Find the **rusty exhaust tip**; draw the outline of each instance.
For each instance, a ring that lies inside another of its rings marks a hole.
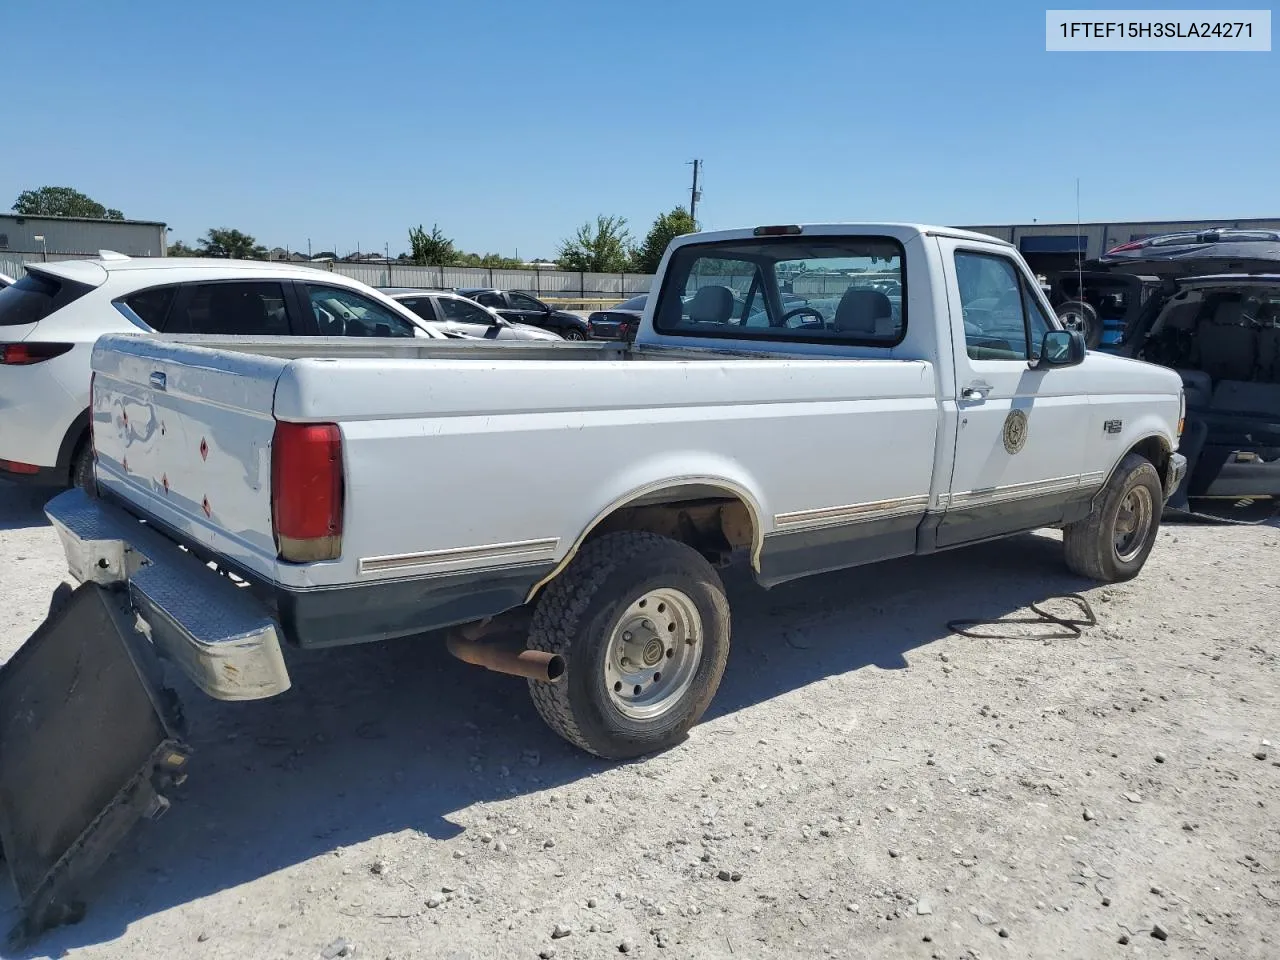
[[[497,672],[541,682],[556,683],[565,673],[566,664],[562,656],[544,651],[532,650],[499,642],[486,642],[470,639],[456,632],[447,639],[447,648],[451,654],[462,661]]]

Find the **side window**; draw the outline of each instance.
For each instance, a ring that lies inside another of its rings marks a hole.
[[[351,290],[327,286],[308,284],[307,289],[321,336],[415,337],[415,328],[410,322],[383,305]]]
[[[282,285],[277,282],[225,282],[191,286],[185,304],[172,310],[162,331],[168,334],[210,334],[240,336],[287,336],[290,332]]]
[[[1040,351],[1045,333],[1053,327],[1030,286],[1022,279],[1024,313],[1026,317],[1028,333],[1028,353],[1030,359],[1039,359]]]
[[[482,305],[498,309],[505,308],[506,305],[501,294],[494,292],[481,293],[472,298]]]
[[[516,309],[532,311],[542,311],[545,309],[543,304],[531,296],[513,292],[508,294],[512,307]]]
[[[408,299],[400,299],[399,302],[405,307],[424,319],[430,321],[434,321],[437,319],[435,311],[431,298],[427,296]]]
[[[460,298],[448,297],[441,297],[438,302],[441,312],[446,320],[454,322],[489,325],[493,325],[495,321],[492,315],[479,307]]]
[[[168,313],[175,299],[178,287],[170,286],[141,291],[121,299],[123,303],[145,324],[153,330],[164,331]]]
[[[1011,261],[1002,256],[956,251],[955,263],[968,355],[972,359],[997,360],[1028,360],[1027,329],[1024,314],[1022,286],[1017,269]]]

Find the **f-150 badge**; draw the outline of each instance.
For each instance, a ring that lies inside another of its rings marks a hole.
[[[1005,421],[1003,431],[1003,441],[1006,451],[1010,454],[1017,454],[1024,447],[1028,430],[1028,419],[1024,411],[1017,409],[1010,411]]]

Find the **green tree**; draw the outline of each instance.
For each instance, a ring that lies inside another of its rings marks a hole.
[[[252,237],[238,230],[223,227],[209,229],[204,237],[199,240],[198,256],[237,259],[265,259],[269,251]]]
[[[120,220],[124,219],[122,212],[114,208],[107,208],[79,191],[69,187],[46,186],[33,190],[28,190],[21,192],[11,208],[20,215],[33,216],[57,216]]]
[[[581,226],[574,236],[562,242],[559,250],[558,263],[562,269],[576,271],[608,273],[623,272],[631,268],[634,251],[625,218],[599,215],[594,225],[589,222]]]
[[[180,240],[168,246],[167,255],[173,257],[197,257],[203,254],[199,251]]]
[[[408,231],[411,249],[410,258],[415,265],[438,265],[442,266],[453,265],[459,255],[452,240],[444,236],[437,224],[433,224],[433,230],[428,234],[421,225]]]
[[[697,232],[698,226],[684,206],[677,206],[669,212],[660,214],[655,220],[650,230],[635,254],[635,263],[634,267],[637,272],[652,274],[657,272],[661,259],[667,247],[674,238],[681,235]]]

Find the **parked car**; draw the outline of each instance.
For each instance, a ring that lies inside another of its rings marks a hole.
[[[589,339],[630,341],[634,340],[649,294],[640,294],[605,310],[593,312],[588,316],[588,335]]]
[[[1254,272],[1249,265],[1250,261],[1266,260],[1273,261],[1280,257],[1280,231],[1225,228],[1214,230],[1154,236],[1120,245],[1109,250],[1094,262],[1105,267],[1127,267],[1140,263],[1144,272],[1185,276],[1199,271],[1188,267],[1187,262],[1208,259],[1218,261],[1223,272]],[[1235,266],[1227,266],[1229,261],[1237,261]]]
[[[145,717],[176,706],[176,695],[156,688],[156,655],[168,656],[201,690],[224,701],[270,698],[291,684],[280,642],[319,648],[452,629],[446,646],[460,659],[528,679],[536,711],[565,740],[602,757],[630,757],[677,744],[713,701],[730,649],[729,600],[715,567],[742,556],[765,587],[820,572],[975,543],[1044,526],[1062,526],[1067,568],[1105,583],[1137,577],[1156,541],[1162,506],[1186,467],[1177,447],[1183,398],[1178,375],[1160,367],[1087,351],[1079,334],[1061,329],[1015,247],[979,233],[897,224],[846,224],[701,233],[674,239],[633,346],[599,342],[572,351],[549,344],[324,341],[102,337],[93,348],[92,420],[97,498],[69,490],[45,506],[81,588],[64,600],[0,674],[0,703],[39,684],[1,750],[0,794],[10,798],[6,855],[38,857],[76,879],[77,829],[52,830],[38,813],[41,790],[57,790],[90,830],[103,801],[148,780],[158,757],[189,767],[162,724],[113,724],[110,753],[84,752],[71,780],[62,761],[83,743],[85,703],[102,714],[127,697]],[[787,325],[777,276],[830,263],[894,271],[911,310],[894,314],[888,295],[850,282],[831,313],[803,306],[803,326]],[[539,477],[537,510],[523,497],[476,497],[477,478],[505,478],[533,468]],[[148,796],[113,810],[112,838],[151,805]],[[735,294],[762,304],[763,322],[734,322]],[[116,655],[120,670],[77,669],[84,650]],[[704,279],[755,275],[741,290]]]
[[[562,337],[552,331],[528,324],[509,321],[497,312],[459,294],[437,289],[390,293],[392,298],[438,328],[448,333],[454,333],[477,339],[562,341]]]
[[[455,292],[495,311],[510,321],[536,326],[553,331],[566,340],[579,341],[587,339],[589,335],[586,319],[569,311],[557,310],[531,294],[519,291],[505,291],[492,288],[460,288]]]
[[[1239,273],[1171,278],[1149,301],[1121,349],[1125,354],[1175,369],[1184,381],[1187,411],[1186,431],[1181,449],[1189,461],[1188,477],[1172,504],[1187,509],[1190,498],[1239,499],[1280,497],[1280,262],[1272,273],[1249,274]]]
[[[5,426],[0,432],[0,477],[51,485],[88,482],[92,458],[88,442],[90,357],[95,339],[107,332],[146,332],[251,336],[316,336],[445,338],[444,334],[403,306],[359,282],[338,275],[283,263],[179,258],[129,258],[117,254],[104,259],[30,264],[24,277],[0,292],[0,408]]]

